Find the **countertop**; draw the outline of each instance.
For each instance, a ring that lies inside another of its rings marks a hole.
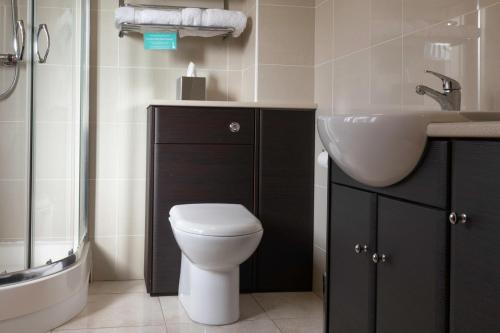
[[[155,100],[149,105],[160,106],[179,106],[202,107],[209,107],[232,108],[253,108],[276,109],[286,109],[309,110],[315,110],[318,106],[314,103],[290,102],[282,102],[278,101],[268,102],[240,102],[218,101],[192,101],[170,100]]]
[[[427,129],[427,133],[429,137],[464,138],[495,138],[500,139],[500,121],[486,121],[482,122],[474,122],[452,123],[434,123],[429,125]]]

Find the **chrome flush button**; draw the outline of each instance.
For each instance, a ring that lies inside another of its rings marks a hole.
[[[230,122],[229,128],[232,133],[236,133],[240,131],[241,127],[239,123],[237,122],[232,122],[231,124]]]

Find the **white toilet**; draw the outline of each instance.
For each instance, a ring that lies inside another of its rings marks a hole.
[[[261,222],[243,206],[235,204],[190,204],[174,206],[170,211],[170,222],[176,240],[182,252],[181,271],[179,287],[179,298],[189,317],[196,322],[208,325],[223,325],[235,322],[239,319],[239,265],[249,258],[260,243],[263,233]]]

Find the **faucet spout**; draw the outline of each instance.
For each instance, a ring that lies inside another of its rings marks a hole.
[[[443,93],[426,86],[422,85],[418,85],[416,88],[416,93],[420,95],[427,95],[436,101],[441,106],[442,110],[460,111],[461,103],[461,88],[460,84],[456,81],[441,74],[427,71],[427,72],[437,76],[443,80]]]

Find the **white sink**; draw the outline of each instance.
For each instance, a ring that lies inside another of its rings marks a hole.
[[[341,169],[352,178],[366,185],[377,187],[385,187],[399,182],[411,173],[417,165],[425,149],[427,138],[427,126],[431,123],[444,123],[500,120],[500,113],[492,112],[423,111],[422,111],[407,111],[399,113],[385,113],[338,115],[330,117],[318,117],[318,132],[323,143],[330,156]]]

